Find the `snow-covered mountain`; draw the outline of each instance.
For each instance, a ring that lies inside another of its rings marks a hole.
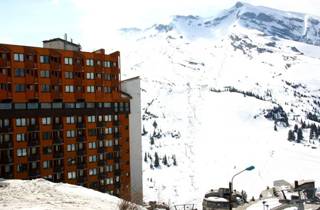
[[[233,7],[225,11],[216,17],[205,18],[197,16],[174,16],[169,24],[158,24],[146,29],[128,28],[121,30],[123,41],[116,47],[122,51],[122,78],[140,75],[142,82],[142,109],[144,172],[143,176],[145,200],[158,200],[173,204],[186,203],[194,203],[200,205],[205,192],[213,188],[226,187],[234,174],[250,165],[254,165],[257,169],[237,176],[234,181],[234,188],[246,190],[250,196],[256,196],[276,179],[286,179],[291,182],[296,179],[315,179],[319,184],[320,158],[318,129],[314,130],[314,135],[309,139],[312,122],[317,127],[320,121],[320,70],[320,18],[310,15],[288,12],[262,7],[258,7],[243,3],[238,3]],[[302,132],[304,139],[299,142],[288,140],[288,132],[298,125],[293,133],[296,139]]]
[[[116,197],[90,189],[83,187],[74,185],[59,183],[53,183],[43,179],[27,180],[8,180],[0,179],[0,209],[5,210],[19,209],[24,210],[50,210],[54,209],[59,210],[80,210],[84,209],[89,210],[117,210],[122,205],[123,201]],[[141,209],[143,208],[136,205],[136,209]]]

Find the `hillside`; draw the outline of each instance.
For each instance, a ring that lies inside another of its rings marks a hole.
[[[319,183],[320,160],[318,131],[310,136],[311,123],[318,128],[320,120],[320,102],[319,77],[320,55],[319,40],[320,18],[310,15],[281,11],[264,7],[257,7],[243,3],[237,3],[234,7],[222,12],[219,16],[206,18],[197,16],[175,16],[170,23],[154,25],[148,29],[127,28],[121,31],[123,40],[118,46],[122,54],[122,78],[140,75],[142,82],[142,109],[144,173],[143,175],[145,200],[158,200],[170,203],[195,203],[199,205],[205,192],[212,188],[226,187],[234,174],[251,164],[257,168],[251,172],[246,172],[235,179],[235,188],[246,190],[250,196],[258,196],[261,191],[278,179],[286,179],[291,182],[296,179],[314,179]],[[288,141],[288,132],[294,130],[295,124],[297,128],[294,132],[295,140]],[[303,134],[303,139],[296,141],[299,131]]]
[[[120,199],[110,195],[79,186],[67,184],[50,182],[43,179],[27,180],[6,180],[0,179],[0,210],[10,210],[14,209],[29,210],[33,209],[42,210],[50,210],[54,209],[59,210],[78,210],[82,209],[93,210],[114,210],[119,209]]]

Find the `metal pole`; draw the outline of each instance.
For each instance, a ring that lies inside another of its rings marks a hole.
[[[229,210],[232,210],[232,197],[233,185],[232,187],[233,183],[231,182],[229,182],[229,192],[230,190],[229,197]]]

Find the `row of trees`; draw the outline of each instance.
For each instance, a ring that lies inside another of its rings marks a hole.
[[[304,141],[303,130],[308,129],[310,129],[309,134],[309,140],[318,140],[320,135],[320,126],[318,126],[314,123],[310,124],[307,124],[303,121],[301,121],[301,127],[299,127],[296,123],[293,130],[289,130],[288,135],[288,141],[295,141],[300,144],[303,139]]]
[[[161,166],[161,164],[165,166],[169,167],[173,165],[173,166],[177,166],[177,162],[176,157],[175,155],[170,156],[172,157],[167,157],[167,155],[164,155],[161,159],[156,151],[154,154],[154,157],[153,157],[148,153],[146,152],[144,157],[144,161],[147,163],[148,163],[150,159],[150,167],[151,169],[156,168],[160,168]]]

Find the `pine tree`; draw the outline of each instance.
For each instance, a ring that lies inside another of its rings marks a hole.
[[[142,136],[144,136],[149,132],[146,131],[144,125],[143,128]]]
[[[160,166],[159,161],[159,157],[157,153],[158,152],[155,152],[155,156],[154,167],[158,168]]]
[[[295,141],[295,136],[293,131],[291,130],[289,130],[288,135],[288,141]]]
[[[163,157],[162,163],[167,166],[168,166],[168,163],[166,155]]]
[[[145,153],[144,161],[147,162],[147,153]]]
[[[174,166],[177,166],[177,163],[175,155],[172,155],[173,163]]]
[[[156,128],[157,128],[157,122],[155,120],[153,123],[153,127]]]
[[[153,145],[154,145],[154,138],[152,137],[150,137],[150,144]]]
[[[277,127],[275,123],[274,127],[274,131],[277,131]]]
[[[297,134],[297,142],[300,143],[301,141],[302,139],[303,141],[303,133],[301,128],[299,128]]]
[[[296,123],[294,127],[294,132],[297,132],[298,130],[298,125]]]

